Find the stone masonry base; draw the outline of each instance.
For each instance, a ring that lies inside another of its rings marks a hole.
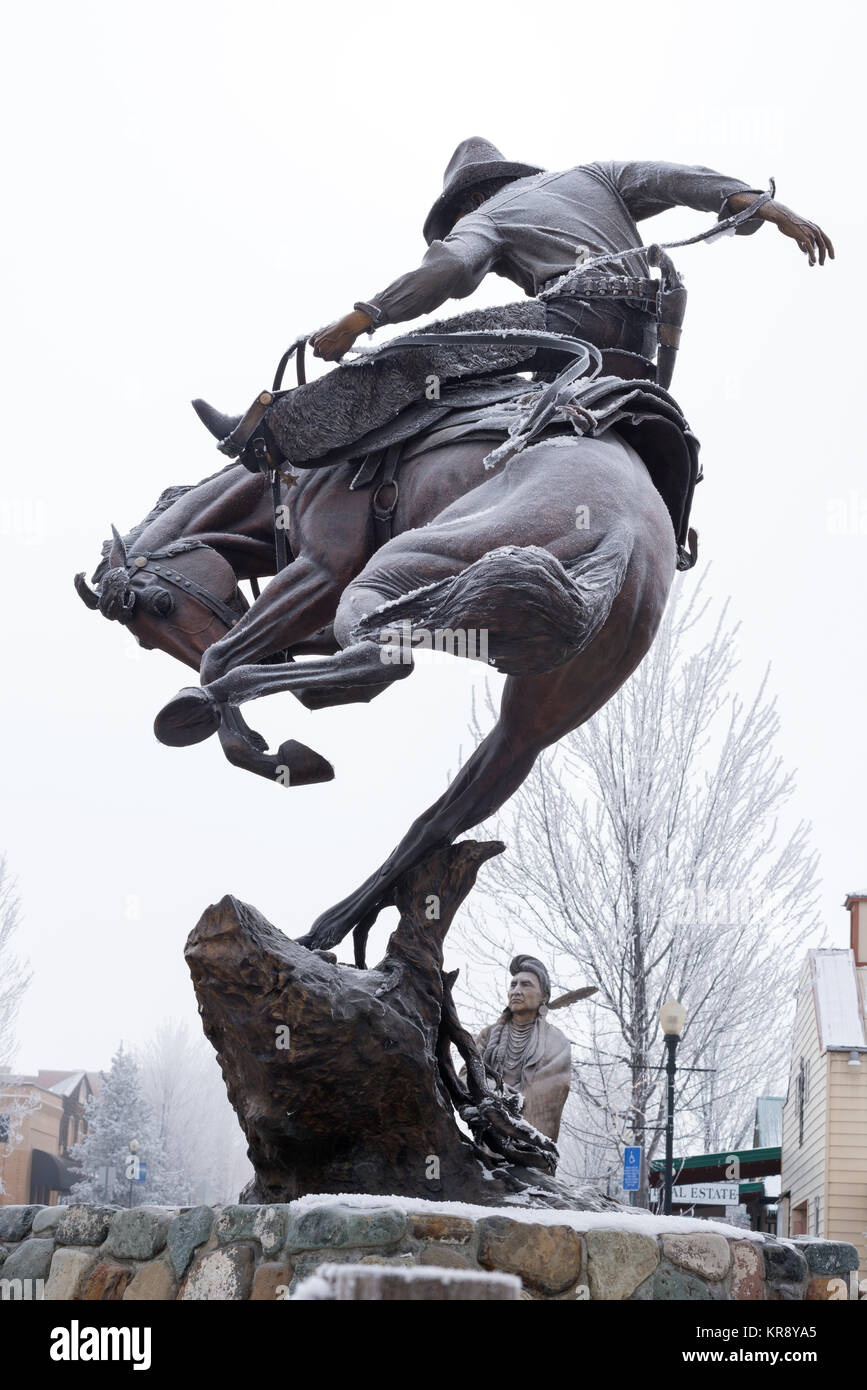
[[[97,1205],[0,1207],[0,1298],[40,1298],[59,1301],[166,1300],[270,1300],[290,1298],[300,1283],[325,1263],[499,1271],[521,1277],[523,1298],[531,1300],[842,1300],[859,1298],[857,1253],[852,1245],[813,1239],[777,1240],[702,1221],[635,1214],[486,1209],[419,1201],[323,1196],[286,1205],[123,1209]]]

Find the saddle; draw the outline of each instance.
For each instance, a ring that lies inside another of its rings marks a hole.
[[[553,397],[549,383],[531,383],[519,377],[497,383],[467,383],[443,395],[448,404],[420,430],[417,414],[405,433],[397,420],[392,428],[397,437],[364,455],[350,485],[351,490],[370,489],[373,536],[377,548],[391,538],[399,491],[399,471],[403,462],[446,444],[483,439],[495,446],[484,462],[487,467],[541,439],[558,435],[600,437],[613,429],[638,452],[669,512],[677,545],[677,566],[682,571],[693,567],[697,559],[696,533],[688,528],[694,488],[701,479],[699,444],[674,398],[647,376],[648,361],[632,353],[602,352],[601,374],[591,379],[577,378],[565,387],[555,381]]]
[[[636,433],[636,446],[668,506],[677,539],[679,568],[690,568],[696,553],[687,549],[689,506],[698,478],[697,445],[676,402],[657,384],[654,364],[646,358],[620,350],[600,350],[584,340],[544,330],[545,305],[541,298],[459,316],[391,341],[307,386],[303,369],[303,338],[290,347],[279,364],[272,391],[261,392],[244,417],[234,424],[218,447],[231,457],[238,457],[252,471],[270,473],[275,509],[279,506],[282,465],[304,469],[358,460],[351,489],[372,488],[371,513],[376,547],[390,540],[399,493],[398,473],[404,443],[463,412],[475,437],[494,428],[491,415],[478,419],[479,408],[502,412],[497,421],[500,443],[484,462],[490,468],[551,432],[599,435],[616,425],[621,434]],[[513,373],[516,366],[528,370],[538,348],[560,351],[566,364],[560,374],[532,382]],[[281,391],[283,372],[294,354],[303,391]],[[278,570],[288,562],[285,532],[275,534]]]

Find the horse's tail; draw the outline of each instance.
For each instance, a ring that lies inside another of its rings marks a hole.
[[[382,640],[383,634],[409,626],[414,631],[484,634],[489,663],[508,675],[540,674],[562,665],[585,648],[604,624],[622,584],[633,548],[633,535],[627,527],[619,526],[605,536],[593,550],[565,567],[549,552],[537,546],[504,546],[493,550],[454,577],[432,584],[388,603],[363,618],[352,637]]]

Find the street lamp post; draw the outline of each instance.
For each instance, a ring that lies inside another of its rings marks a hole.
[[[676,1069],[676,1050],[682,1033],[686,1012],[679,1002],[670,997],[661,1007],[659,1013],[659,1021],[664,1035],[667,1052],[666,1062],[667,1082],[667,1106],[663,1214],[670,1215],[672,1210],[674,1120],[675,1095],[674,1088]]]

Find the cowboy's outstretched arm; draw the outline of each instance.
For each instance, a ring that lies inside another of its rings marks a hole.
[[[720,220],[749,206],[764,190],[752,188],[744,182],[703,166],[690,166],[647,161],[601,163],[593,167],[612,183],[636,221],[653,216],[671,207],[686,206],[700,211],[717,212]],[[749,235],[758,230],[762,221],[772,222],[783,234],[792,238],[807,255],[811,265],[834,256],[833,246],[822,229],[773,200],[767,203],[737,229],[737,235]]]
[[[338,360],[352,346],[358,336],[372,326],[407,321],[433,311],[449,299],[465,297],[473,292],[493,264],[498,248],[496,227],[483,214],[473,213],[461,220],[454,231],[443,240],[432,243],[419,267],[400,277],[369,302],[359,304],[348,314],[312,335],[310,339],[315,355],[328,360]]]

